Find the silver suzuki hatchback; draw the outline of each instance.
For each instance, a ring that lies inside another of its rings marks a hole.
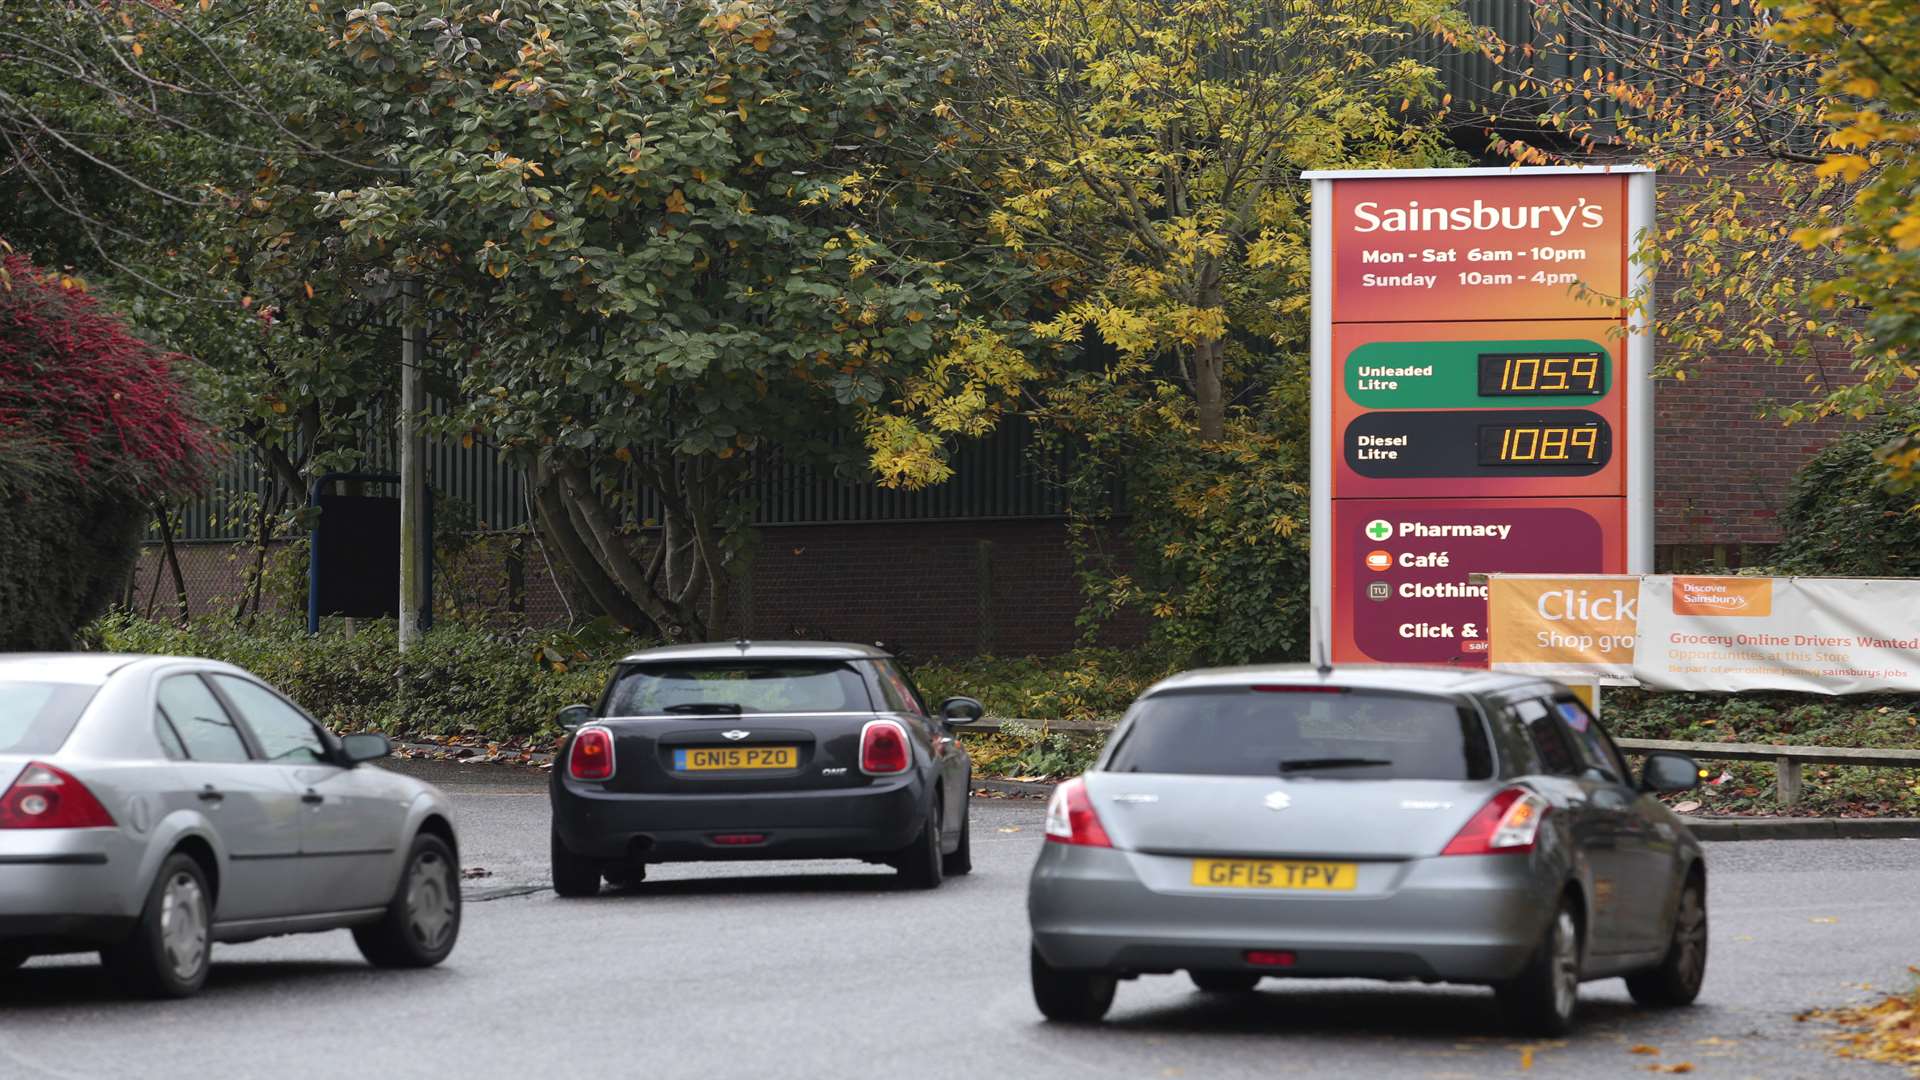
[[[1092,771],[1057,788],[1047,812],[1045,845],[1030,880],[1031,976],[1036,1003],[1049,1019],[1091,1021],[1107,1013],[1119,979],[1185,970],[1203,992],[1246,992],[1264,977],[1353,977],[1490,984],[1514,1019],[1531,1031],[1556,1034],[1570,1027],[1579,981],[1624,975],[1634,999],[1648,1005],[1687,1005],[1698,994],[1707,961],[1706,869],[1699,843],[1654,793],[1692,788],[1701,774],[1691,758],[1651,754],[1637,777],[1590,712],[1564,687],[1534,678],[1434,669],[1265,667],[1189,672],[1154,685],[1129,709]]]
[[[350,927],[363,954],[376,965],[416,967],[437,964],[453,949],[461,918],[456,839],[447,798],[429,785],[364,763],[390,752],[385,735],[332,735],[272,688],[238,667],[204,660],[146,655],[0,655],[0,972],[10,972],[34,954],[98,950],[121,987],[151,996],[182,996],[198,991],[207,977],[211,945],[289,933]]]

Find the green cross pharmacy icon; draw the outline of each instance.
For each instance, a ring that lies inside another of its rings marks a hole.
[[[1365,533],[1368,538],[1377,542],[1390,539],[1394,532],[1394,526],[1388,521],[1381,519],[1376,519],[1369,522],[1365,527]]]

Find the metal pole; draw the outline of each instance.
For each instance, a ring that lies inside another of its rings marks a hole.
[[[402,329],[403,341],[400,404],[400,554],[398,620],[398,645],[404,652],[420,633],[426,585],[424,569],[426,546],[430,541],[424,530],[426,490],[425,485],[425,445],[419,429],[419,416],[425,407],[423,371],[424,359],[424,320],[420,309],[418,280],[408,276],[402,283]]]

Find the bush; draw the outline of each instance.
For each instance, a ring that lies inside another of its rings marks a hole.
[[[142,503],[117,490],[95,491],[63,477],[33,484],[31,493],[9,494],[0,481],[0,565],[0,650],[57,651],[67,649],[86,623],[110,607],[129,578],[149,516]]]
[[[180,359],[137,339],[70,279],[38,270],[16,254],[0,258],[0,553],[0,649],[66,649],[77,629],[106,609],[129,576],[151,502],[164,494],[189,490],[198,482],[207,456],[207,437],[188,407],[174,369]]]
[[[1896,494],[1885,485],[1886,468],[1875,452],[1906,434],[1920,417],[1920,413],[1909,411],[1887,416],[1871,428],[1841,436],[1813,455],[1799,470],[1790,485],[1782,519],[1783,541],[1776,554],[1774,570],[1783,574],[1880,577],[1889,576],[1920,576],[1920,513],[1915,513],[1915,494]]]
[[[207,657],[242,666],[280,689],[335,731],[381,731],[395,737],[473,735],[497,741],[550,741],[560,733],[553,720],[560,707],[598,700],[614,659],[648,643],[627,639],[594,641],[589,649],[581,643],[591,635],[497,633],[459,625],[439,624],[404,655],[398,652],[393,621],[362,622],[352,636],[336,630],[308,637],[303,624],[290,620],[264,621],[249,630],[221,620],[201,620],[183,629],[118,613],[90,627],[91,641],[103,650]]]
[[[1920,748],[1920,696],[1887,694],[1840,697],[1782,692],[1735,694],[1680,693],[1608,688],[1603,695],[1602,718],[1616,737],[1905,749]],[[1920,784],[1908,770],[1864,767],[1807,766],[1803,798],[1790,809],[1793,814],[1827,816],[1920,815]],[[1700,814],[1744,814],[1784,812],[1775,797],[1774,766],[1764,762],[1703,762],[1727,780],[1678,797],[1701,803]]]
[[[949,696],[964,695],[981,700],[989,717],[1070,724],[1111,723],[1118,720],[1135,698],[1154,682],[1177,669],[1166,654],[1154,651],[1086,648],[1051,658],[1002,658],[984,656],[923,664],[913,668],[913,677],[931,706]]]
[[[912,674],[932,706],[948,696],[965,695],[981,699],[989,717],[1003,721],[1002,732],[962,735],[979,775],[1027,778],[1055,778],[1079,774],[1091,765],[1105,743],[1105,736],[1051,731],[1050,724],[1110,724],[1117,721],[1140,692],[1178,667],[1167,654],[1151,650],[1083,649],[1057,657],[1012,659],[987,656],[917,666]]]

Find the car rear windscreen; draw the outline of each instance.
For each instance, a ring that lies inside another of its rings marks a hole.
[[[603,714],[608,716],[683,715],[728,715],[770,713],[870,712],[874,708],[862,676],[846,663],[830,661],[731,661],[719,662],[641,664],[625,667],[616,676]]]
[[[1122,772],[1372,780],[1390,779],[1475,780],[1492,776],[1492,757],[1483,725],[1474,712],[1447,698],[1362,690],[1300,690],[1239,687],[1159,694],[1138,703],[1133,725],[1114,748],[1106,769]]]
[[[87,705],[98,689],[97,685],[30,681],[0,681],[0,754],[45,754],[57,751],[66,740]]]

